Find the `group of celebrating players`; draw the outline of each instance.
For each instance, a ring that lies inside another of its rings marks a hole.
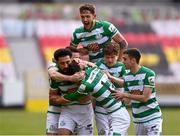
[[[47,135],[93,135],[94,119],[96,123],[96,127],[98,131],[98,135],[126,135],[130,124],[130,117],[126,107],[127,104],[131,104],[132,109],[133,121],[135,125],[135,135],[160,135],[162,130],[162,114],[156,98],[155,79],[155,72],[152,70],[139,64],[141,54],[139,50],[135,48],[128,49],[128,45],[125,39],[114,25],[106,21],[99,21],[95,19],[96,17],[95,6],[91,4],[85,4],[79,7],[81,21],[82,19],[83,26],[75,29],[71,41],[70,46],[65,48],[56,50],[54,53],[53,63],[48,67],[49,81],[50,86],[49,93],[49,106],[47,114],[47,120],[46,125],[47,131]],[[80,43],[84,47],[76,49]]]

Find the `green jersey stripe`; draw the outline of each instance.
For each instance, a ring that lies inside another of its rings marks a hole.
[[[59,112],[47,111],[47,113],[57,114],[60,115],[62,113]]]
[[[142,106],[139,108],[134,108],[133,106],[133,112],[137,114],[139,114],[145,111],[149,110],[149,108],[153,109],[157,106],[158,106],[157,100],[156,102],[151,102],[153,103],[148,104],[148,108],[147,106]]]
[[[112,106],[118,102],[115,100],[108,106],[106,107],[108,108]]]
[[[107,88],[103,86],[104,87],[100,90],[98,92],[99,97],[96,97],[97,102],[98,101],[102,101],[103,99],[111,94],[110,91],[107,91]],[[94,97],[98,95],[94,94],[93,97],[94,95]]]
[[[148,105],[153,103],[156,102],[156,98],[151,98],[153,99],[149,99],[146,103],[132,103],[132,107],[135,108],[140,108],[142,106],[148,106]]]
[[[97,76],[94,76],[98,74],[100,70],[96,68],[90,73],[90,75],[87,81],[85,82],[88,82],[90,84],[93,82],[96,77]]]
[[[122,103],[121,102],[117,102],[117,103],[110,107],[109,108],[105,107],[108,111],[108,113],[112,113],[112,111],[116,111],[116,110],[121,108],[122,107]]]
[[[142,123],[146,123],[153,120],[161,118],[162,120],[162,117],[160,116],[153,118],[149,120],[143,121],[144,122],[140,121],[137,122],[135,121],[132,121],[137,124]],[[157,114],[157,113],[156,112],[156,114]]]
[[[162,118],[162,114],[161,111],[157,111],[159,112],[155,112],[151,114],[148,116],[137,118],[133,118],[133,121],[137,123],[147,122],[148,121],[158,118]]]
[[[154,109],[150,109],[144,112],[137,114],[133,113],[133,117],[136,118],[142,118],[150,115],[156,112],[159,112],[160,111],[160,107],[158,106],[157,105]]]
[[[106,113],[97,111],[93,111],[97,114],[108,115],[107,111]]]

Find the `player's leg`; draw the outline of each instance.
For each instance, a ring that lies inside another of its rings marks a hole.
[[[160,136],[162,132],[162,119],[160,118],[153,120],[146,123],[145,122],[145,126],[147,129],[147,134],[146,135],[150,136],[154,135],[152,136]]]
[[[72,116],[70,113],[62,111],[61,114],[60,119],[59,117],[58,131],[58,135],[71,135],[74,131],[76,125],[77,124],[73,121]]]
[[[92,109],[88,109],[90,110],[86,113],[84,113],[80,114],[82,113],[76,114],[74,117],[75,122],[76,120],[77,126],[77,135],[84,135],[93,136],[93,111]]]
[[[130,125],[130,117],[128,112],[126,108],[124,107],[122,107],[122,108],[110,114],[109,115],[110,131],[110,135],[127,135],[127,132]]]
[[[142,135],[147,135],[147,132],[146,128],[145,128],[143,123],[135,123],[135,133],[137,136]]]
[[[48,136],[57,135],[58,127],[58,125],[60,113],[52,113],[48,112],[47,114],[46,129],[46,133]]]
[[[103,135],[108,136],[109,134],[109,124],[108,115],[104,108],[97,106],[95,108],[95,116],[96,126],[98,131],[98,135]]]

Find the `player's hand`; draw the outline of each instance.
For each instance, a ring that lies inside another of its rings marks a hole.
[[[125,96],[125,94],[121,92],[116,92],[112,93],[112,95],[116,100],[121,101]]]
[[[62,105],[67,104],[70,102],[72,102],[66,99],[62,96],[61,97],[59,100]]]
[[[100,50],[98,43],[92,43],[87,46],[89,51],[92,51],[94,53],[101,51]]]
[[[89,67],[94,67],[96,65],[94,63],[83,60],[82,60],[78,58],[74,58],[73,61],[76,61],[74,62],[78,63],[78,64],[82,70],[83,68],[88,66]]]
[[[69,78],[71,78],[70,81],[73,82],[81,81],[85,76],[85,72],[83,71],[79,72],[78,72],[74,74]]]
[[[106,70],[103,70],[104,72],[108,77],[110,80],[111,76],[110,73]]]
[[[82,98],[78,99],[78,103],[79,102],[83,104],[86,103],[86,102],[91,100],[91,96],[89,94],[88,96],[80,97]]]
[[[94,63],[90,62],[87,61],[87,66],[92,67],[96,66],[95,65]]]

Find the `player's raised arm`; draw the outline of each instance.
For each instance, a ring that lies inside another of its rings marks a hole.
[[[118,43],[120,47],[119,56],[118,60],[121,61],[122,61],[122,56],[125,49],[127,49],[128,45],[128,43],[121,33],[119,32],[113,36],[112,39],[117,43]]]
[[[78,81],[83,79],[84,75],[85,74],[81,73],[80,72],[70,76],[66,75],[60,73],[55,70],[51,69],[52,70],[48,70],[48,73],[51,78],[57,81],[69,81],[73,82]]]
[[[108,71],[104,71],[108,77],[111,81],[111,82],[119,84],[121,86],[125,85],[124,84],[124,80],[121,78],[115,77],[111,75],[110,75]]]

